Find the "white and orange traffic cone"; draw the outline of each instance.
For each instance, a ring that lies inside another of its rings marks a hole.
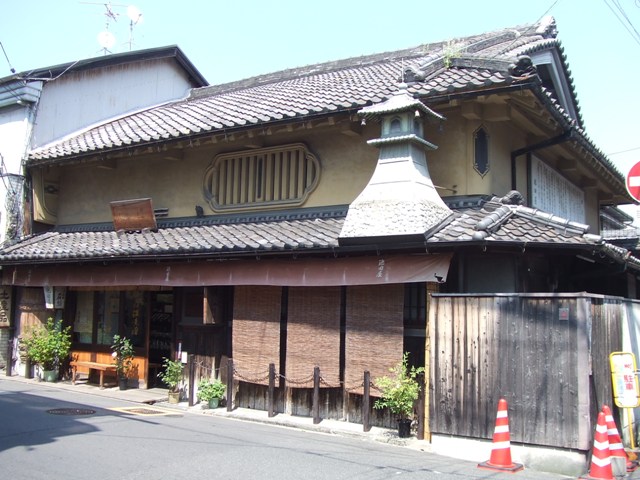
[[[630,460],[625,450],[611,411],[608,405],[603,405],[602,412],[605,414],[608,436],[610,456],[612,461],[612,466],[615,467],[614,460],[619,459],[625,463],[623,463],[625,471],[621,472],[616,472],[623,476],[626,470],[626,472],[632,472],[636,470],[638,466],[636,462]]]
[[[516,472],[524,468],[522,464],[512,462],[510,444],[510,436],[508,416],[508,408],[506,400],[502,397],[499,401],[494,433],[493,438],[493,447],[489,461],[478,464],[478,467],[481,468],[499,471]]]
[[[595,432],[593,450],[590,469],[587,475],[579,477],[580,479],[597,480],[614,480],[609,449],[609,442],[605,414],[601,411],[598,416],[598,420]]]

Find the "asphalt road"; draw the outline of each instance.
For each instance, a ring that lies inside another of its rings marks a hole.
[[[513,474],[479,470],[476,464],[400,447],[362,440],[173,410],[63,390],[43,384],[28,384],[0,379],[0,477],[13,480],[28,479],[106,479],[202,479],[283,480],[348,479],[352,480],[405,479],[431,479],[516,478]],[[521,479],[551,479],[563,477],[525,470],[514,475]]]

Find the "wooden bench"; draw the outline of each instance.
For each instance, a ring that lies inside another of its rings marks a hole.
[[[89,374],[91,370],[99,371],[99,384],[101,389],[105,388],[104,387],[104,376],[105,372],[111,372],[116,373],[116,366],[112,364],[105,364],[96,362],[88,361],[81,361],[75,360],[70,363],[72,370],[72,384],[75,384],[77,372],[77,367],[89,368]]]

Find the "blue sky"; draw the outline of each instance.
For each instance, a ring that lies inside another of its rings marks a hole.
[[[587,133],[592,140],[624,174],[640,159],[640,95],[637,88],[640,75],[640,39],[631,35],[612,11],[615,1],[621,6],[635,29],[640,31],[640,0],[437,0],[417,0],[406,2],[371,0],[239,0],[137,0],[110,3],[117,20],[110,20],[109,29],[117,39],[112,52],[129,51],[130,23],[126,7],[133,4],[142,14],[142,21],[133,28],[133,48],[140,49],[177,44],[212,85],[297,66],[410,47],[537,21],[546,13],[554,16],[570,67]],[[106,28],[105,3],[73,0],[5,0],[0,7],[0,39],[11,64],[18,72],[102,55],[96,36]],[[0,51],[0,77],[10,75],[9,64]]]

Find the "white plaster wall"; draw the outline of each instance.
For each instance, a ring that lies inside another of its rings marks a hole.
[[[10,107],[4,108],[0,110],[0,153],[3,157],[7,172],[17,174],[21,173],[21,161],[26,149],[28,140],[29,126],[28,120],[30,107],[26,106],[17,105]]]
[[[185,73],[173,59],[158,59],[132,64],[127,64],[64,74],[58,78],[45,84],[39,105],[31,145],[33,149],[44,145],[78,130],[83,129],[109,119],[150,106],[185,97],[191,86]]]
[[[0,244],[6,240],[8,214],[6,209],[8,192],[9,188],[15,189],[17,187],[9,182],[15,182],[17,177],[12,176],[21,174],[21,162],[26,150],[30,128],[29,118],[32,105],[17,105],[0,109],[0,154],[4,162],[5,171],[0,172]],[[9,177],[5,174],[14,174]]]

